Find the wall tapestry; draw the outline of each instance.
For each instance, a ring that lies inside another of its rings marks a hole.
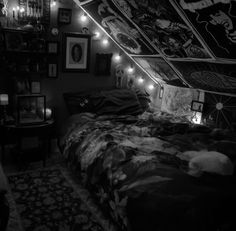
[[[84,5],[83,4],[83,8],[93,17],[96,22],[100,24],[121,47],[125,49],[127,53],[131,54],[142,55],[150,55],[158,53],[150,44],[146,39],[135,27],[131,22],[122,15],[117,8],[111,1],[105,0],[97,0],[88,3]]]
[[[203,119],[206,124],[213,125],[217,127],[225,128],[230,129],[236,129],[236,97],[233,97],[215,94],[207,93],[206,92],[205,96]]]
[[[130,0],[112,0],[126,16],[132,20],[146,35],[158,49],[161,53],[167,57],[172,58],[210,58],[209,54],[206,51],[197,39],[193,32],[181,18],[171,4],[166,0],[148,0],[144,1],[136,0],[128,1]]]
[[[236,59],[236,1],[234,0],[173,0],[176,4],[182,11],[205,41],[216,57],[220,58],[231,59]]]
[[[178,76],[169,64],[161,57],[147,57],[133,56],[133,59],[145,70],[153,77],[158,81],[162,80],[167,83],[173,85],[180,86],[184,86],[182,82],[179,78]]]
[[[191,110],[191,106],[192,100],[197,100],[199,95],[199,93],[197,90],[193,89],[177,87],[168,85],[164,85],[164,89],[163,96],[162,100],[161,111],[167,112],[176,116],[189,116],[189,120],[190,119],[196,114]]]
[[[190,62],[172,61],[172,63],[181,73],[183,77],[189,85],[190,84],[193,88],[199,88],[205,90],[217,92],[221,92],[230,93],[236,94],[236,65],[234,64],[211,63],[203,62]]]

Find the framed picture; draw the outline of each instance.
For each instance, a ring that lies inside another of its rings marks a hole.
[[[46,109],[46,96],[44,95],[17,95],[17,124],[20,125],[24,125],[37,124],[45,122],[46,118],[46,113],[45,115]]]
[[[24,41],[23,40],[23,34],[21,33],[17,33],[17,31],[15,30],[9,31],[11,30],[6,30],[4,31],[5,47],[7,51],[19,51],[24,50],[24,49],[23,45],[22,45]]]
[[[58,24],[69,24],[71,23],[72,11],[71,9],[63,8],[59,8],[58,11]]]
[[[108,54],[98,54],[97,52],[96,57],[96,64],[95,75],[100,76],[106,76],[110,75],[111,63],[112,53]]]
[[[90,52],[91,36],[87,34],[71,33],[64,33],[63,36],[63,59],[64,57],[63,64],[63,71],[66,72],[88,72],[89,70],[90,58]]]
[[[203,107],[204,103],[199,101],[192,101],[191,105],[191,109],[192,111],[201,112],[203,111]]]
[[[57,63],[49,63],[48,66],[48,75],[47,76],[51,78],[57,78],[58,76],[58,67]]]
[[[48,41],[47,44],[47,53],[50,54],[58,54],[59,44],[59,42],[57,41]]]
[[[31,93],[34,94],[40,94],[41,92],[41,85],[39,81],[35,81],[31,82]]]

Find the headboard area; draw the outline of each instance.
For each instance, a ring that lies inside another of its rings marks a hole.
[[[63,97],[70,115],[84,112],[88,112],[95,113],[99,115],[107,114],[128,115],[137,115],[143,112],[148,109],[150,100],[149,94],[138,89],[133,90],[129,89],[95,89],[91,90],[77,92],[64,92]]]

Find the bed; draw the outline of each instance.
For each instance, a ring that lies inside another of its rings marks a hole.
[[[104,215],[111,223],[115,230],[132,230],[136,231],[151,230],[182,230],[200,231],[219,230],[223,231],[236,230],[236,215],[232,212],[236,207],[235,173],[234,168],[235,162],[236,138],[235,133],[231,131],[212,128],[201,125],[193,125],[186,117],[175,117],[165,113],[149,110],[149,96],[145,93],[124,89],[119,90],[97,91],[70,93],[65,93],[64,98],[71,115],[63,126],[60,141],[60,148],[67,163],[79,178],[84,187],[89,191]]]

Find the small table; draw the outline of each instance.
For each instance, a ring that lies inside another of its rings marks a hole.
[[[43,164],[45,167],[46,159],[50,150],[50,144],[53,132],[54,125],[54,121],[53,120],[49,120],[41,124],[23,125],[2,125],[0,128],[0,139],[2,151],[2,162],[4,162],[5,156],[5,145],[8,143],[12,143],[12,140],[15,140],[17,150],[17,154],[19,158],[21,158],[24,152],[23,148],[22,147],[22,142],[23,138],[32,137],[37,137],[40,145],[40,148],[39,146],[37,147],[41,149],[40,151],[42,155]]]

